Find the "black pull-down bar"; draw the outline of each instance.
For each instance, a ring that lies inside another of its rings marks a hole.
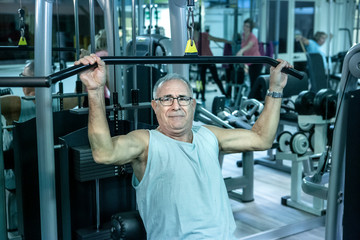
[[[244,63],[267,64],[275,67],[280,63],[277,61],[269,57],[260,56],[258,57],[245,57],[241,56],[237,57],[231,56],[208,57],[204,56],[156,56],[155,57],[149,56],[142,57],[134,56],[119,57],[114,56],[112,57],[102,57],[102,59],[106,64],[115,65],[125,65],[148,64],[198,64],[221,63]],[[72,67],[65,69],[45,77],[0,77],[0,87],[49,87],[53,84],[97,65],[77,65]],[[291,68],[284,68],[283,72],[291,75],[299,79],[303,79],[304,75],[303,73]]]
[[[116,56],[112,57],[102,57],[102,59],[106,64],[115,65],[125,65],[148,64],[198,64],[221,63],[244,63],[267,64],[276,67],[280,62],[276,61],[276,60],[269,57],[265,57],[261,56],[257,57],[245,57],[241,56],[237,57],[231,56],[213,56],[209,57],[203,56],[143,56],[145,57],[133,56],[118,57]],[[63,70],[49,76],[53,84],[63,79],[80,72],[95,66],[95,65],[78,65]],[[284,68],[283,72],[291,75],[299,79],[303,79],[304,75],[303,73],[291,68]]]

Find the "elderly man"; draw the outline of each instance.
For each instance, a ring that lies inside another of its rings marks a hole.
[[[178,75],[169,75],[159,79],[154,88],[154,98],[151,103],[159,124],[158,128],[154,130],[136,130],[124,135],[111,137],[105,113],[104,95],[104,88],[106,80],[106,70],[104,62],[96,55],[92,54],[75,62],[75,65],[82,64],[86,65],[97,63],[97,67],[81,72],[80,78],[88,90],[89,104],[89,114],[88,135],[94,159],[97,163],[122,165],[130,162],[134,170],[133,185],[136,190],[138,208],[146,229],[148,239],[234,239],[235,224],[218,160],[219,151],[232,152],[263,150],[270,148],[275,136],[279,120],[282,93],[287,81],[287,75],[280,71],[285,67],[291,67],[287,62],[280,60],[280,64],[275,68],[271,68],[270,86],[264,110],[251,130],[237,129],[225,129],[213,126],[192,126],[196,104],[189,81]]]

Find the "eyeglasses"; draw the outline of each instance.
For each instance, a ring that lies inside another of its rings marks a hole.
[[[176,99],[177,99],[179,105],[182,106],[188,106],[193,98],[192,97],[180,96],[176,98],[172,97],[163,97],[154,99],[155,101],[159,100],[162,105],[165,106],[171,106],[173,103],[175,98]]]

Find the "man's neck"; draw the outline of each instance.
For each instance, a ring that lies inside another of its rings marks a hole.
[[[178,133],[171,133],[164,130],[159,127],[158,126],[157,130],[166,136],[178,141],[187,142],[192,143],[193,139],[193,134],[192,130],[184,132]]]

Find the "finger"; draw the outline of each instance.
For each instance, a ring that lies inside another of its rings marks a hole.
[[[280,59],[277,60],[280,62],[277,66],[276,69],[280,71],[285,67],[288,65],[287,61]]]
[[[95,64],[97,60],[96,59],[96,54],[95,57],[91,55],[90,56],[86,56],[81,59],[80,58],[80,62],[84,65],[90,65],[88,64],[92,65]]]

